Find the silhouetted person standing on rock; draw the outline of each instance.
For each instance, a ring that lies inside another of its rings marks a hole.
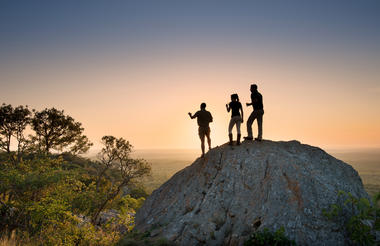
[[[256,84],[252,84],[250,88],[251,94],[251,103],[246,103],[247,107],[252,105],[254,110],[253,111],[249,117],[247,121],[247,128],[248,136],[243,138],[246,140],[253,140],[252,127],[252,125],[255,119],[257,119],[258,127],[258,137],[254,139],[260,141],[262,140],[262,124],[264,111],[263,108],[263,101],[262,96],[257,90],[257,86]]]
[[[240,145],[240,141],[241,135],[240,126],[242,122],[243,124],[243,111],[242,106],[239,100],[238,94],[232,94],[231,97],[231,102],[228,104],[226,104],[227,111],[230,112],[232,109],[231,118],[228,129],[229,137],[229,145],[233,145],[233,137],[232,130],[235,124],[236,124],[237,134],[237,145]],[[240,114],[241,111],[241,116]]]
[[[203,103],[199,106],[201,110],[197,111],[193,116],[190,112],[188,113],[191,119],[197,118],[197,122],[199,127],[198,131],[201,142],[202,156],[203,157],[205,153],[205,148],[204,143],[205,135],[207,138],[208,142],[209,150],[211,149],[211,145],[210,130],[209,123],[213,121],[213,119],[211,113],[205,109],[207,104]]]

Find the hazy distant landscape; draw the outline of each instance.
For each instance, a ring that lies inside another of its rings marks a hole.
[[[151,150],[147,149],[145,150],[136,150],[133,154],[137,157],[146,159],[150,163],[152,164],[152,178],[147,178],[144,183],[147,187],[148,191],[150,192],[157,188],[178,171],[191,164],[200,156],[200,150],[194,149],[177,149]],[[341,150],[335,150],[331,149],[325,151],[337,158],[353,166],[355,170],[357,170],[362,179],[365,188],[370,195],[372,195],[376,192],[380,191],[380,149]]]
[[[380,191],[380,149],[363,149],[359,150],[334,150],[326,151],[335,157],[353,166],[354,169],[358,171],[360,176],[362,179],[365,188],[370,195]]]
[[[156,189],[165,182],[173,175],[180,170],[189,165],[193,163],[198,156],[199,158],[199,150],[191,149],[167,149],[163,150],[136,150],[133,155],[138,158],[142,158],[148,161],[152,166],[152,177],[146,178],[143,182],[149,193]]]

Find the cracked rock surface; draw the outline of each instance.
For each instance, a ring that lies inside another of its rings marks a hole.
[[[178,172],[151,195],[137,212],[135,229],[143,232],[150,231],[152,236],[164,237],[181,245],[242,245],[252,232],[266,228],[274,231],[283,226],[287,237],[296,241],[297,245],[346,245],[348,238],[343,226],[344,221],[329,221],[321,211],[329,208],[331,204],[345,202],[337,194],[339,190],[350,192],[356,197],[368,197],[358,173],[349,165],[331,156],[319,148],[299,143],[298,141],[278,142],[265,140],[260,142],[244,142],[239,146],[222,145],[211,150],[203,158],[199,158],[191,165]],[[347,217],[351,214],[347,209]]]

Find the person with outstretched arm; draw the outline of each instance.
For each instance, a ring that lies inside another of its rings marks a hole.
[[[204,141],[206,136],[207,138],[209,149],[210,150],[211,149],[211,145],[210,130],[209,123],[213,121],[213,120],[212,116],[210,112],[206,110],[206,103],[202,103],[200,106],[200,110],[198,111],[193,115],[189,112],[188,115],[189,115],[191,119],[197,118],[197,122],[199,127],[198,132],[201,142],[202,156],[200,157],[204,157],[205,152],[205,148]]]
[[[231,101],[228,105],[227,103],[226,106],[227,112],[230,112],[232,109],[231,117],[228,129],[229,137],[229,145],[233,145],[233,137],[232,130],[234,126],[235,125],[236,125],[237,133],[237,145],[240,145],[240,141],[241,135],[240,126],[242,122],[243,124],[243,111],[242,106],[239,100],[238,94],[232,94],[231,97]]]
[[[252,125],[255,119],[257,119],[258,129],[258,134],[257,138],[254,139],[260,141],[262,140],[262,126],[264,110],[263,107],[263,100],[262,95],[258,92],[256,84],[252,84],[250,88],[251,94],[251,103],[246,103],[247,106],[253,106],[253,111],[249,117],[247,121],[247,130],[248,136],[243,138],[246,140],[253,140],[252,127]]]

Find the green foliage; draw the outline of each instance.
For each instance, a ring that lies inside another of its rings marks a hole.
[[[132,186],[129,192],[129,195],[134,198],[139,198],[144,197],[142,198],[147,198],[149,195],[145,187],[141,185],[134,185],[136,186]]]
[[[91,145],[84,133],[81,124],[63,112],[54,108],[48,109],[38,112],[33,110],[34,116],[27,107],[21,106],[14,108],[10,105],[3,104],[0,109],[0,241],[6,238],[7,233],[20,245],[114,245],[121,237],[121,231],[131,231],[134,225],[134,214],[144,201],[147,194],[143,187],[136,185],[140,178],[150,172],[150,165],[144,160],[129,158],[133,147],[130,143],[122,138],[116,138],[112,136],[106,136],[102,139],[106,145],[99,156],[104,157],[101,161],[92,161],[76,155],[87,151]],[[24,137],[24,131],[28,125],[36,133],[28,139]],[[11,139],[17,143],[16,152],[10,149]],[[130,192],[128,196],[121,196],[122,190],[126,186]],[[100,224],[91,218],[98,218],[103,212],[104,216]],[[107,161],[106,170],[102,161]],[[51,150],[61,154],[51,154]]]
[[[127,195],[119,199],[117,206],[118,206],[117,209],[121,211],[125,211],[134,212],[138,210],[143,204],[145,200],[145,198],[143,197],[137,198],[139,199],[134,198],[129,195]]]
[[[119,214],[115,218],[100,226],[94,226],[89,219],[95,211],[99,211],[99,206],[104,200],[112,186],[112,180],[105,177],[97,192],[96,185],[96,172],[90,170],[96,168],[96,164],[86,159],[67,154],[58,156],[54,155],[36,154],[23,159],[16,165],[6,162],[6,158],[1,157],[6,154],[0,154],[0,202],[0,236],[12,231],[16,231],[16,241],[23,245],[112,245],[118,241],[121,235],[119,231],[120,225],[129,230],[134,227],[134,213],[146,199],[142,197],[134,198],[129,195],[124,197],[118,196],[114,197],[104,209],[117,209]]]
[[[134,225],[134,213],[144,203],[145,198],[134,198],[129,195],[124,197],[116,197],[110,204],[110,208],[119,210],[119,215],[100,227],[91,224],[89,218],[98,208],[99,203],[102,202],[111,185],[110,180],[96,192],[95,177],[86,172],[85,165],[78,165],[78,168],[65,169],[66,162],[60,157],[41,155],[34,158],[20,162],[17,166],[4,162],[0,167],[0,195],[1,199],[0,214],[3,219],[0,222],[0,232],[4,233],[8,231],[17,230],[17,242],[29,246],[33,242],[38,245],[111,245],[117,242],[120,236],[118,228],[122,225],[130,231]],[[86,220],[79,216],[88,216]],[[83,159],[82,164],[88,162]]]
[[[285,232],[283,227],[280,228],[280,229],[275,232],[268,231],[270,230],[266,228],[265,227],[263,231],[258,231],[252,234],[248,240],[244,243],[244,246],[265,246],[269,245],[280,246],[289,246],[296,245],[296,244],[293,240],[289,240],[285,235],[284,232]]]
[[[347,193],[343,191],[338,191],[338,197],[344,199],[343,205],[341,204],[333,204],[330,206],[330,210],[323,210],[323,214],[331,220],[340,221],[338,220],[343,219],[343,223],[346,229],[349,234],[350,239],[355,243],[362,245],[378,245],[379,242],[376,242],[376,237],[375,235],[376,231],[380,231],[380,208],[379,204],[380,198],[380,193],[377,193],[373,198],[372,202],[365,198],[358,198],[354,197],[351,193]],[[347,216],[348,213],[351,216]]]
[[[111,169],[116,171],[115,179],[112,180],[112,185],[106,194],[104,199],[98,204],[97,208],[92,215],[91,219],[93,223],[96,223],[99,217],[101,211],[111,204],[113,200],[119,196],[122,188],[131,185],[141,178],[150,174],[151,168],[149,164],[143,159],[134,159],[129,156],[132,151],[132,146],[129,142],[122,138],[116,138],[112,136],[103,136],[102,141],[104,146],[98,156],[100,160],[99,165],[100,169],[98,175],[96,183],[97,191],[99,190],[99,186],[106,172]]]

